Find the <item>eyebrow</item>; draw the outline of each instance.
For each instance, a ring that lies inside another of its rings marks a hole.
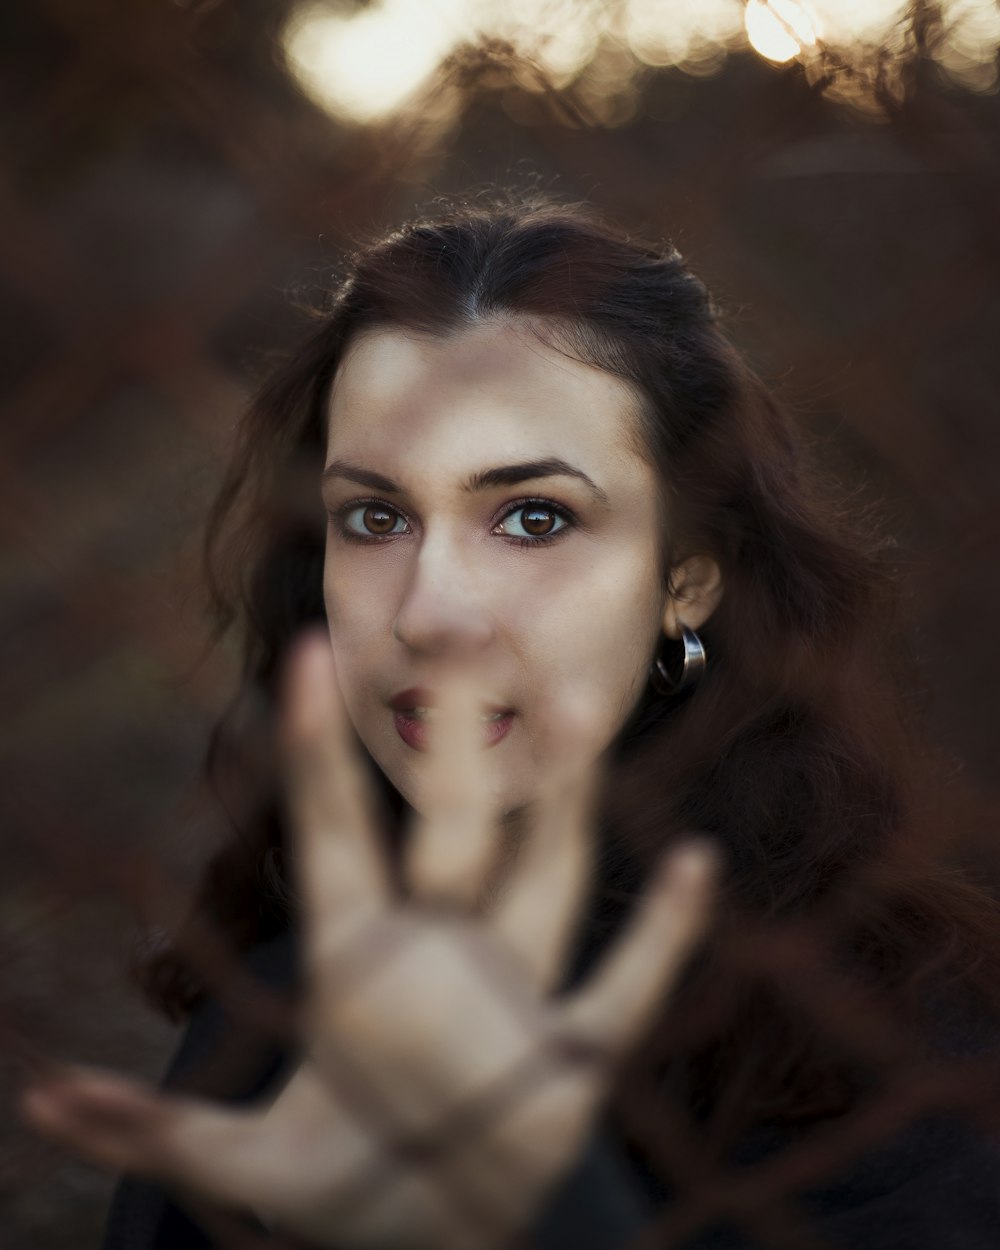
[[[553,457],[493,467],[475,472],[463,485],[463,489],[471,493],[500,486],[516,485],[529,480],[558,476],[570,476],[583,482],[595,499],[605,507],[610,506],[608,495],[586,473],[560,458]],[[405,489],[391,478],[342,459],[333,462],[324,469],[323,482],[339,479],[349,480],[387,493],[406,494]]]

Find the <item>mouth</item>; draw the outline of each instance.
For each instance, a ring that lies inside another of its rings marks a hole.
[[[399,735],[407,745],[416,750],[427,751],[430,747],[430,726],[442,715],[432,692],[422,688],[403,691],[388,703],[394,714],[394,725]],[[484,703],[477,717],[481,728],[482,746],[494,746],[507,735],[516,714],[515,710],[498,705]]]

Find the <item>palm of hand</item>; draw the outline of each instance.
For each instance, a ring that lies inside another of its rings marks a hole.
[[[566,752],[536,803],[532,828],[501,896],[486,910],[476,905],[496,849],[495,820],[474,725],[477,699],[473,680],[453,674],[442,688],[441,715],[427,769],[424,811],[409,841],[406,900],[395,897],[377,843],[371,809],[326,645],[310,639],[291,668],[283,734],[303,918],[306,983],[302,1064],[271,1104],[246,1111],[155,1093],[119,1078],[86,1075],[29,1093],[24,1108],[39,1128],[103,1165],[135,1171],[218,1202],[254,1210],[265,1222],[324,1246],[467,1249],[497,1245],[529,1217],[545,1190],[574,1159],[609,1084],[609,1061],[632,1043],[705,924],[710,867],[705,854],[688,850],[659,875],[628,932],[579,991],[553,1000],[588,877],[587,811],[591,778],[573,763],[573,716],[567,715]]]

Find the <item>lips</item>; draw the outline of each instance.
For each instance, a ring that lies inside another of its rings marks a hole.
[[[430,746],[430,724],[435,718],[438,701],[433,691],[426,688],[410,688],[399,693],[390,700],[389,707],[394,710],[394,725],[400,736],[407,745],[416,750],[427,751]],[[514,710],[500,705],[483,702],[479,716],[484,746],[493,746],[506,736],[514,719]]]

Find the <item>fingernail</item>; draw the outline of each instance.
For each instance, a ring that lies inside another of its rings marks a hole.
[[[705,837],[696,837],[682,843],[668,858],[664,866],[668,875],[676,882],[680,880],[691,884],[698,883],[705,879],[714,877],[721,865],[721,861],[717,845],[713,840]]]

